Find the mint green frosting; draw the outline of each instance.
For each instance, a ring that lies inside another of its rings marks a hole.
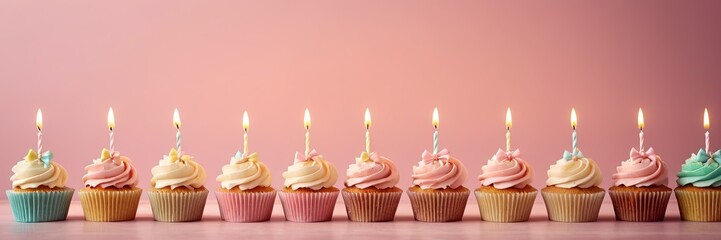
[[[682,164],[681,171],[676,175],[680,178],[676,182],[681,186],[690,184],[696,187],[717,187],[721,186],[721,164],[718,163],[721,161],[721,152],[717,150],[714,154],[708,155],[702,148],[698,154],[694,154]]]

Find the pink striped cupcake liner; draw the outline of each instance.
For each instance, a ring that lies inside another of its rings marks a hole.
[[[336,190],[331,192],[293,192],[279,191],[278,194],[282,204],[286,220],[294,222],[322,222],[331,220],[338,195],[340,191]]]
[[[597,221],[601,205],[605,196],[605,191],[603,191],[592,193],[564,193],[542,191],[542,195],[547,209],[549,220],[561,222],[592,222]]]
[[[237,192],[215,191],[216,199],[217,199],[222,220],[229,222],[261,222],[270,220],[276,195],[276,190],[265,192]]]
[[[157,221],[168,222],[180,222],[197,221],[201,220],[208,194],[208,190],[188,192],[184,192],[180,191],[176,192],[162,191],[156,191],[150,190],[148,194],[150,201],[154,219]]]
[[[616,218],[618,220],[625,221],[642,222],[663,221],[664,219],[669,199],[671,195],[672,190],[665,191],[643,192],[617,191],[609,190],[609,195],[612,201]]]
[[[365,222],[378,222],[393,221],[401,197],[403,192],[399,190],[394,192],[349,192],[344,189],[342,193],[348,217],[350,221]]]
[[[460,192],[420,192],[406,191],[410,199],[415,220],[426,222],[450,222],[462,220],[466,206],[467,200],[471,192],[467,190]]]

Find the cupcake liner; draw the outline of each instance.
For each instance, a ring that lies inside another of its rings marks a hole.
[[[66,219],[71,201],[74,191],[72,188],[66,188],[56,191],[33,191],[23,192],[11,190],[7,190],[6,192],[15,220],[19,222],[31,223],[36,222],[61,221]]]
[[[387,192],[349,192],[343,189],[342,194],[349,220],[360,222],[378,222],[393,221],[403,191]]]
[[[643,192],[619,191],[609,190],[609,195],[612,201],[616,218],[617,220],[624,221],[642,222],[663,221],[670,196],[671,196],[671,190],[665,191]]]
[[[447,222],[460,221],[463,216],[470,191],[456,192],[422,192],[406,191],[410,199],[415,220],[426,222]]]
[[[178,222],[197,221],[201,220],[203,213],[208,193],[208,189],[201,191],[186,192],[180,191],[149,191],[148,194],[150,201],[154,219],[157,221],[168,222]]]
[[[98,190],[81,190],[78,192],[81,202],[84,215],[86,221],[107,222],[135,220],[137,210],[142,191],[142,189],[136,188],[126,190],[112,190],[108,191]]]
[[[547,209],[549,220],[561,222],[592,222],[597,220],[602,202],[605,195],[605,191],[603,191],[592,193],[563,193],[542,191],[542,195]]]
[[[501,222],[521,222],[528,221],[538,192],[534,190],[533,192],[493,192],[475,191],[475,195],[477,199],[481,217],[484,221]]]
[[[222,220],[230,222],[257,222],[268,221],[271,217],[276,194],[275,190],[271,191],[265,192],[237,192],[215,191],[215,195],[218,202],[221,218]]]
[[[694,191],[689,191],[677,188],[675,192],[682,220],[688,221],[707,222],[717,222],[721,221],[721,191],[706,191],[702,192]]]
[[[333,212],[339,192],[338,190],[331,192],[292,192],[280,191],[278,194],[282,204],[286,220],[296,222],[317,222],[330,221],[332,218]]]

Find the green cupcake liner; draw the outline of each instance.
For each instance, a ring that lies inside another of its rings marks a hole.
[[[61,190],[28,192],[19,192],[12,190],[7,190],[6,192],[15,220],[18,222],[32,223],[37,222],[62,221],[66,219],[71,201],[74,191],[72,188],[65,188]]]

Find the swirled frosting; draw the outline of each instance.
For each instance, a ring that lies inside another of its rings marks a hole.
[[[363,152],[360,157],[356,158],[356,163],[349,166],[346,172],[348,177],[345,183],[345,185],[349,187],[354,186],[358,188],[363,189],[370,187],[374,187],[378,189],[385,189],[394,187],[399,181],[399,173],[394,163],[387,158],[380,156],[375,152],[368,154],[367,152]]]
[[[84,175],[82,179],[85,185],[89,187],[99,187],[104,188],[113,187],[117,188],[130,187],[136,187],[138,179],[135,167],[131,163],[130,159],[124,156],[120,156],[119,152],[112,152],[104,148],[99,159],[93,160],[93,163],[85,167],[87,174]]]
[[[572,188],[576,187],[581,188],[588,188],[600,185],[602,181],[602,174],[600,169],[596,162],[589,158],[584,157],[578,150],[577,152],[567,158],[565,157],[559,160],[553,165],[552,164],[547,172],[548,176],[546,183],[549,186],[553,186],[563,188]]]
[[[662,161],[661,157],[654,153],[653,148],[649,148],[648,152],[640,152],[635,149],[631,150],[630,158],[622,162],[621,165],[616,168],[617,172],[612,175],[613,186],[619,186],[623,185],[628,187],[632,186],[641,187],[664,185],[668,185],[668,178],[667,167],[664,161]]]
[[[314,190],[319,190],[323,188],[329,188],[333,186],[337,180],[337,170],[333,165],[324,159],[322,155],[318,154],[313,149],[306,158],[303,154],[296,152],[294,163],[287,168],[287,171],[283,172],[282,175],[285,179],[284,186],[296,190],[302,188],[308,188]]]
[[[50,188],[64,188],[67,180],[67,171],[60,165],[53,161],[47,160],[47,164],[43,162],[35,151],[31,149],[25,157],[24,160],[19,161],[12,168],[14,175],[10,178],[13,188],[28,189],[37,188],[41,186],[46,186]]]
[[[425,151],[423,155],[423,159],[415,166],[413,166],[412,183],[418,186],[422,189],[442,189],[449,188],[454,189],[460,187],[464,183],[467,178],[467,171],[465,167],[458,159],[451,157],[445,148],[436,154],[431,154]]]
[[[229,190],[237,186],[241,190],[247,190],[259,187],[269,187],[271,184],[271,174],[267,166],[258,160],[258,156],[256,152],[249,155],[246,153],[237,152],[236,155],[231,158],[230,163],[222,167],[222,174],[217,177],[216,181],[220,182],[221,187]]]
[[[498,189],[516,188],[521,189],[526,187],[533,180],[534,173],[529,164],[520,157],[520,152],[518,149],[512,152],[506,152],[500,149],[499,149],[495,155],[482,167],[482,174],[478,178],[483,186],[492,186]]]
[[[151,184],[154,188],[161,189],[159,188],[169,187],[172,189],[179,187],[185,187],[189,189],[194,189],[203,187],[206,179],[206,174],[204,168],[194,161],[192,156],[177,152],[177,150],[173,148],[168,155],[165,155],[159,162],[159,164],[151,169],[152,176],[151,180]]]
[[[702,148],[698,154],[692,154],[681,167],[681,170],[678,174],[678,178],[677,182],[679,186],[684,186],[690,184],[695,187],[717,187],[721,186],[721,167],[719,163],[721,160],[721,154],[718,150],[713,154],[709,156]]]

